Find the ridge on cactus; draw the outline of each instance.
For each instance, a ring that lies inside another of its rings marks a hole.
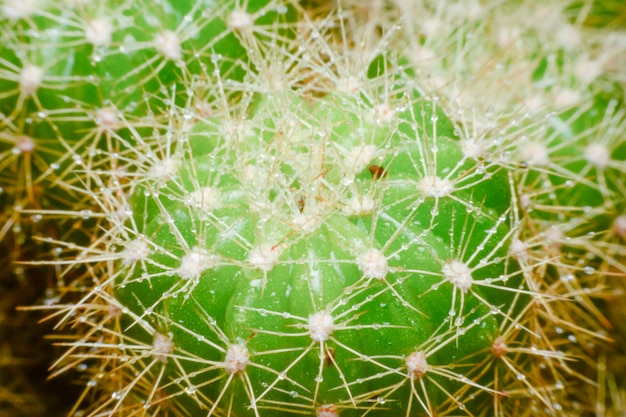
[[[86,388],[69,415],[106,416],[432,416],[592,415],[600,401],[620,410],[619,395],[603,399],[606,363],[617,323],[608,306],[625,275],[626,143],[624,139],[623,74],[619,69],[618,42],[606,34],[608,6],[591,9],[572,1],[515,3],[347,2],[205,0],[113,1],[5,0],[1,5],[0,90],[0,196],[3,206],[0,238],[19,236],[44,252],[17,265],[49,266],[57,279],[44,306],[62,334],[57,344],[65,350],[52,367],[52,376],[74,372]],[[626,388],[614,382],[617,395]]]

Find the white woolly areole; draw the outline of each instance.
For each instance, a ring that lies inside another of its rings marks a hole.
[[[429,63],[433,61],[437,56],[435,52],[431,49],[422,45],[418,44],[412,49],[413,53],[412,52],[411,57],[415,63],[420,64]]]
[[[208,254],[206,250],[197,247],[194,248],[182,258],[181,263],[176,273],[183,279],[196,279],[206,270],[216,266],[217,262],[217,257]]]
[[[40,67],[31,64],[27,64],[22,70],[19,75],[19,82],[20,90],[23,94],[28,95],[34,94],[41,85],[43,81],[44,74],[44,70]]]
[[[428,91],[434,91],[438,92],[448,86],[449,82],[447,79],[439,76],[428,75],[424,80],[425,82],[425,87],[429,88],[430,90]]]
[[[259,171],[255,165],[247,164],[242,171],[242,180],[246,182],[253,181],[256,177],[257,179],[258,171]]]
[[[542,96],[538,95],[532,95],[524,98],[524,108],[532,113],[536,113],[542,110],[545,106],[545,100]]]
[[[504,356],[506,354],[508,347],[504,341],[504,339],[502,336],[498,336],[494,341],[492,345],[492,353],[496,358],[500,358]]]
[[[243,10],[234,10],[230,15],[228,19],[228,25],[232,28],[236,30],[241,30],[252,27],[254,23],[253,17],[250,14]]]
[[[356,93],[359,89],[361,85],[358,78],[353,76],[348,76],[350,77],[340,79],[337,84],[337,88],[342,92],[349,93]]]
[[[347,172],[358,173],[367,168],[370,163],[376,155],[377,149],[375,145],[370,144],[368,145],[360,145],[355,147],[348,151],[345,157],[345,164]]]
[[[484,12],[485,10],[478,0],[468,0],[468,1],[450,4],[450,12],[452,16],[457,16],[464,19],[468,19],[474,21],[484,16]]]
[[[325,404],[317,408],[316,413],[316,417],[337,417],[339,416],[339,412],[336,406],[332,404]]]
[[[559,45],[568,50],[571,50],[580,46],[582,42],[582,34],[580,30],[576,27],[571,25],[565,24],[561,24],[558,28],[554,37],[558,45]]]
[[[250,354],[246,346],[242,344],[230,344],[228,348],[223,365],[226,372],[232,374],[239,372],[245,371],[246,368],[250,361]]]
[[[443,24],[443,20],[439,17],[430,17],[426,18],[420,22],[421,24],[420,26],[421,32],[425,34],[427,38],[435,38],[442,28]]]
[[[511,243],[508,251],[510,255],[517,259],[521,261],[526,261],[528,257],[528,253],[529,245],[524,242],[518,239],[514,239]]]
[[[208,117],[213,113],[213,109],[210,103],[207,101],[197,97],[194,103],[194,108],[195,108],[198,115],[198,116],[203,117]]]
[[[117,113],[115,109],[110,107],[106,107],[97,110],[95,114],[95,120],[98,125],[104,130],[114,130],[118,127],[119,123],[119,119]]]
[[[85,37],[87,41],[95,46],[102,46],[109,45],[112,40],[113,27],[111,23],[108,19],[104,18],[97,18],[86,22],[84,26]]]
[[[574,71],[578,79],[584,83],[590,83],[592,82],[603,73],[602,63],[596,60],[588,60],[584,59],[578,61],[575,65]]]
[[[449,180],[440,178],[436,176],[426,176],[419,181],[417,188],[424,194],[431,197],[441,198],[450,195],[454,190],[454,184]]]
[[[442,271],[446,279],[452,283],[455,287],[465,293],[471,288],[473,281],[470,268],[464,263],[456,260],[454,260],[447,263],[443,266]]]
[[[345,205],[342,210],[344,214],[351,216],[360,216],[369,214],[373,212],[375,208],[375,202],[369,195],[357,196],[352,197]]]
[[[556,248],[560,247],[565,237],[563,232],[554,226],[551,227],[544,231],[543,235],[545,239],[545,243],[549,246]]]
[[[221,199],[220,194],[218,190],[212,187],[206,187],[187,194],[184,198],[184,203],[188,206],[193,208],[200,209],[208,211],[215,210],[221,206]]]
[[[152,347],[152,356],[156,359],[162,362],[166,362],[168,357],[174,349],[174,343],[167,336],[157,333],[154,341]]]
[[[23,135],[17,136],[17,139],[14,148],[13,153],[18,154],[28,154],[33,152],[36,146],[35,141],[30,137]]]
[[[497,43],[499,47],[503,49],[508,48],[513,44],[519,40],[520,36],[520,28],[515,26],[511,27],[505,27],[500,29],[497,34]]]
[[[392,122],[396,117],[396,111],[390,107],[388,103],[382,103],[375,106],[373,112],[374,117],[377,123],[386,124]]]
[[[249,252],[248,256],[248,260],[253,266],[266,272],[270,271],[277,264],[280,253],[279,247],[273,247],[272,245],[264,244],[254,248]]]
[[[543,144],[536,142],[530,142],[522,146],[519,151],[519,158],[530,165],[537,166],[545,166],[550,163],[549,154],[547,147]]]
[[[612,226],[613,227],[613,231],[618,235],[623,238],[626,238],[626,214],[624,214],[615,218],[615,219]]]
[[[373,278],[381,280],[385,278],[389,271],[388,261],[382,252],[374,248],[373,247],[355,259],[358,267],[363,274],[365,278]]]
[[[150,249],[149,245],[145,240],[136,239],[127,243],[126,247],[125,247],[121,253],[123,265],[130,265],[138,261],[142,261],[146,259],[150,254]]]
[[[405,364],[407,368],[409,377],[414,380],[418,379],[422,377],[428,372],[429,366],[427,362],[425,353],[420,351],[415,351],[405,358]]]
[[[467,158],[474,159],[483,158],[486,153],[486,145],[484,141],[480,140],[465,139],[460,142],[463,155]]]
[[[182,58],[182,50],[179,38],[174,32],[170,30],[166,30],[155,37],[154,41],[154,45],[158,52],[170,60],[177,61]]]
[[[556,94],[554,98],[554,103],[559,107],[570,107],[575,105],[579,103],[582,99],[581,93],[576,90],[568,88],[561,88],[563,89],[556,90]]]
[[[34,13],[37,8],[37,0],[6,0],[2,6],[2,14],[7,18],[11,20],[17,20],[28,16]]]
[[[605,145],[598,143],[592,143],[585,148],[584,152],[584,156],[587,161],[594,165],[598,168],[603,168],[607,167],[611,160],[611,155],[609,149]]]
[[[308,233],[312,232],[319,227],[321,216],[309,215],[300,213],[296,213],[292,220],[292,223],[295,228],[303,232]]]
[[[148,175],[151,179],[158,180],[168,180],[172,178],[176,173],[178,169],[179,164],[178,160],[172,157],[167,157],[162,160],[156,162],[149,170]]]
[[[308,321],[307,329],[311,339],[317,342],[327,341],[332,334],[334,330],[334,318],[328,312],[324,311],[320,311],[310,315]]]

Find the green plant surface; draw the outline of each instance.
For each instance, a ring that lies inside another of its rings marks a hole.
[[[272,0],[102,1],[6,0],[0,4],[0,164],[1,242],[13,252],[18,266],[50,267],[51,283],[41,308],[56,325],[61,353],[50,375],[73,374],[86,388],[68,415],[103,416],[444,416],[619,416],[624,404],[619,368],[607,363],[623,361],[619,300],[625,273],[626,179],[621,28],[602,8],[570,1],[543,2],[305,2]]]
[[[193,127],[186,150],[172,149],[171,155],[181,154],[181,160],[156,160],[133,198],[132,211],[139,214],[127,232],[129,241],[121,242],[123,268],[116,279],[116,297],[144,321],[155,315],[159,334],[143,335],[144,344],[167,336],[179,367],[198,376],[189,380],[206,398],[230,397],[237,390],[220,380],[239,373],[248,385],[245,390],[254,410],[279,403],[295,409],[311,402],[314,407],[330,403],[341,407],[374,408],[373,391],[388,412],[397,412],[402,397],[411,397],[406,371],[402,359],[428,346],[433,363],[459,360],[489,345],[496,333],[496,301],[506,307],[512,298],[496,283],[482,295],[480,278],[498,282],[519,278],[519,269],[505,265],[502,255],[506,253],[506,215],[483,218],[467,213],[488,211],[471,200],[481,201],[481,187],[473,187],[475,193],[455,192],[453,197],[433,195],[430,171],[460,184],[485,181],[478,174],[473,182],[458,174],[474,165],[462,157],[458,142],[448,142],[448,150],[419,176],[407,169],[420,167],[434,156],[429,144],[402,136],[389,126],[363,125],[361,135],[346,135],[347,124],[374,110],[360,100],[325,97],[309,115],[310,102],[297,112],[291,94],[256,101],[249,129],[239,141],[221,135],[226,127],[201,123]],[[419,396],[429,395],[431,402],[457,401],[450,393],[462,388],[460,374],[433,368],[433,379],[451,377],[453,383],[438,383]],[[412,115],[423,106],[421,100],[396,117],[415,126]],[[368,167],[384,163],[389,173],[383,178],[373,178]],[[317,115],[336,118],[338,101],[343,112],[355,112],[357,117],[341,117],[338,121],[319,119]],[[253,355],[239,364],[228,362],[237,349]],[[267,190],[259,186],[271,176],[276,185]],[[310,131],[314,126],[325,126],[326,136]],[[163,179],[165,165],[179,167]],[[201,348],[201,358],[184,357]],[[412,155],[403,146],[417,145]],[[288,113],[276,112],[290,102]],[[242,415],[250,404],[240,401]],[[202,371],[202,361],[215,364]],[[155,249],[156,245],[169,248],[166,253]],[[482,248],[468,251],[471,244]],[[207,346],[198,346],[199,337]]]

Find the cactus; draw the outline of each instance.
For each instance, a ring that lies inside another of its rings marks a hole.
[[[53,267],[58,276],[43,308],[63,331],[58,343],[65,351],[53,365],[52,376],[73,372],[86,386],[70,415],[315,416],[570,415],[600,413],[599,404],[621,412],[619,374],[605,372],[607,356],[624,359],[611,348],[620,309],[611,310],[612,289],[623,288],[626,229],[623,81],[605,15],[610,5],[592,11],[573,2],[495,6],[459,3],[439,8],[427,2],[399,2],[388,6],[345,1],[334,5],[273,0],[62,2],[4,1],[0,79],[7,88],[0,93],[2,162],[3,238],[11,230],[42,253],[27,265]],[[603,384],[611,384],[613,397],[605,400]],[[512,25],[518,13],[533,18]]]

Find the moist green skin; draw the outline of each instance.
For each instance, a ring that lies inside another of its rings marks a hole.
[[[78,243],[93,263],[109,262],[89,271],[86,288],[102,278],[104,290],[82,288],[77,307],[59,306],[60,310],[86,311],[87,335],[72,345],[69,369],[75,366],[73,354],[80,349],[104,394],[94,415],[145,409],[155,416],[161,406],[175,415],[311,415],[336,406],[343,415],[423,415],[442,410],[447,415],[476,394],[476,404],[494,403],[488,392],[498,382],[476,364],[489,363],[508,352],[492,352],[500,332],[530,318],[518,313],[531,304],[518,266],[508,252],[512,236],[532,240],[533,247],[549,246],[545,283],[560,280],[561,255],[579,259],[580,269],[598,266],[614,255],[602,255],[587,263],[591,238],[568,241],[594,230],[609,235],[616,216],[625,210],[617,196],[623,188],[623,168],[592,166],[580,156],[596,138],[578,136],[602,124],[607,103],[589,105],[587,114],[577,107],[559,116],[572,132],[548,129],[546,144],[552,160],[540,167],[523,160],[502,164],[498,154],[465,157],[454,124],[436,104],[411,91],[389,96],[402,109],[388,120],[372,100],[329,93],[323,100],[278,93],[259,96],[248,109],[212,119],[190,99],[212,107],[234,106],[249,84],[224,92],[209,88],[194,90],[196,80],[248,82],[256,92],[266,89],[263,64],[272,63],[260,50],[285,47],[278,55],[298,60],[295,24],[295,10],[269,11],[254,21],[254,34],[228,26],[228,16],[238,2],[252,14],[273,3],[269,1],[222,1],[206,16],[193,0],[164,0],[159,16],[149,16],[150,2],[114,0],[104,6],[56,1],[50,8],[23,19],[0,21],[9,28],[0,40],[0,83],[10,90],[20,89],[13,70],[29,63],[46,69],[42,85],[24,97],[2,93],[0,111],[9,117],[0,122],[3,136],[0,151],[11,153],[15,133],[33,138],[35,149],[15,157],[32,164],[35,180],[45,188],[62,183],[67,189],[40,196],[11,175],[16,163],[0,182],[11,194],[0,195],[5,214],[27,201],[37,209],[67,210],[71,218],[95,199],[95,211],[107,214],[82,223],[80,237],[59,240]],[[111,45],[90,45],[81,29],[82,19],[114,15]],[[367,72],[371,85],[388,85],[396,75],[393,50],[372,60]],[[190,130],[176,128],[174,146],[159,136],[170,128],[178,108],[204,119]],[[154,46],[155,35],[170,30],[181,34],[181,57],[173,58]],[[369,251],[380,251],[390,268],[381,276],[368,276],[361,257]],[[123,186],[103,191],[101,185],[117,175],[119,151],[131,174]],[[189,195],[208,186],[219,195],[219,203],[209,209]],[[425,351],[429,367],[425,375],[412,374],[406,359]],[[447,177],[454,188],[431,196],[421,181]],[[373,146],[377,153],[362,164],[349,159],[350,151],[362,145]],[[207,266],[192,272],[181,267],[189,254],[206,258]],[[309,329],[310,317],[322,314],[335,320],[329,329]],[[351,212],[353,197],[369,197],[373,206],[364,213]],[[625,159],[625,144],[609,143],[611,165]],[[120,221],[127,206],[109,207],[127,196],[120,190],[132,189],[130,218]],[[471,282],[452,283],[445,271],[453,269],[464,278],[463,265],[471,269]],[[258,264],[255,253],[278,250],[274,265]],[[227,361],[234,348],[250,352],[243,365]],[[104,108],[114,111],[119,123],[105,124],[96,113]],[[539,354],[535,363],[515,362],[529,376],[543,364]],[[564,234],[553,242],[540,236],[565,223]],[[506,143],[497,144],[516,154],[518,126]],[[533,227],[518,235],[517,213]],[[534,332],[526,330],[518,344],[528,348]],[[502,381],[519,376],[502,365]],[[104,309],[103,326],[88,321]],[[167,174],[166,154],[179,165]],[[519,203],[527,190],[532,195],[529,207]],[[554,347],[548,332],[539,348]],[[189,15],[197,30],[181,24]],[[588,206],[594,215],[588,223],[583,212]],[[117,17],[132,19],[132,24],[117,24]],[[410,69],[399,78],[416,80]],[[554,196],[542,186],[556,187]],[[93,342],[95,332],[105,336]]]
[[[475,168],[487,162],[465,159],[451,129],[436,131],[434,123],[451,126],[445,115],[409,135],[391,124],[363,124],[359,132],[362,141],[378,150],[365,164],[347,166],[345,152],[360,142],[350,131],[351,124],[373,110],[360,99],[327,97],[312,105],[279,94],[258,99],[250,111],[253,129],[239,136],[226,134],[221,120],[199,121],[178,150],[178,171],[167,178],[151,179],[151,170],[133,195],[133,219],[129,226],[150,248],[150,256],[124,263],[116,285],[116,298],[142,319],[157,322],[158,334],[167,335],[174,347],[162,357],[166,372],[159,385],[195,415],[229,407],[231,395],[236,399],[231,415],[291,415],[299,409],[313,411],[324,404],[335,404],[343,415],[359,415],[371,407],[375,416],[405,412],[412,386],[422,378],[433,410],[450,400],[442,390],[452,393],[484,382],[461,382],[464,358],[487,355],[502,317],[494,309],[506,309],[520,280],[515,265],[507,260],[509,195],[506,176],[487,164],[487,177]],[[439,198],[427,195],[416,186],[437,142],[438,150],[432,173],[443,177],[452,170],[451,180],[459,189]],[[456,288],[442,272],[455,260],[470,265],[473,280],[494,279],[494,288]],[[410,373],[405,362],[410,353],[427,349],[429,366],[441,365],[454,374],[453,380],[433,374],[420,378]],[[182,270],[183,259],[195,247],[204,248],[209,266],[192,277]],[[361,257],[371,249],[382,251],[389,266],[381,276],[368,276]],[[250,362],[237,372],[228,372],[224,360],[229,345],[246,346]],[[346,199],[357,194],[372,196],[374,209],[357,215],[346,210]],[[190,193],[208,186],[219,196],[219,202],[202,208],[202,200],[190,205]],[[397,118],[400,124],[418,126],[412,116],[429,107],[419,98]],[[308,326],[311,315],[330,315],[334,323],[322,337]],[[252,254],[260,246],[279,251],[274,264],[257,264]],[[315,166],[323,142],[308,132],[320,125],[330,132],[322,165]],[[152,345],[155,335],[141,334],[136,324],[130,334]],[[272,174],[268,190],[259,189],[255,178]],[[370,173],[371,165],[385,166],[385,174],[379,177]],[[190,398],[180,394],[188,383],[198,389]],[[255,164],[255,176],[245,176],[250,164]],[[290,100],[289,113],[281,113],[285,100]],[[488,192],[500,189],[500,198],[494,199]],[[337,102],[342,102],[344,115],[338,116]],[[510,277],[508,289],[499,277]],[[181,383],[181,371],[192,377]],[[310,223],[295,222],[307,215]],[[425,413],[415,404],[414,413]],[[229,375],[234,380],[225,388]],[[286,120],[296,121],[286,128]]]

